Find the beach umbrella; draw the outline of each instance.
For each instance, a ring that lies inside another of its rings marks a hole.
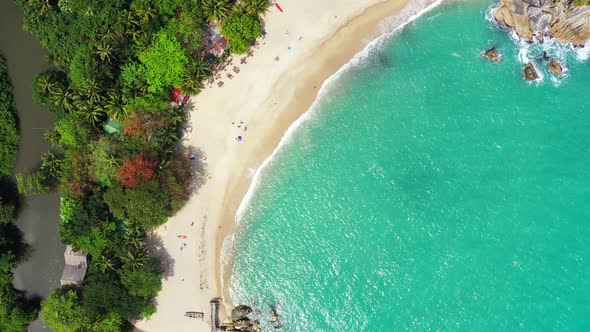
[[[237,138],[235,138],[239,141],[242,141],[242,136],[237,136]]]
[[[283,10],[279,4],[277,3],[275,3],[275,5],[280,12],[283,12]]]
[[[185,235],[178,235],[177,237],[181,239],[186,239],[189,238]]]

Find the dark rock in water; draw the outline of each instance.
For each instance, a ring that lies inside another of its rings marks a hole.
[[[523,70],[523,74],[526,81],[532,81],[538,79],[539,77],[534,67],[530,61],[524,68]]]
[[[271,309],[271,317],[270,321],[273,322],[273,323],[278,321],[278,315],[275,309]]]
[[[238,321],[243,319],[252,312],[252,310],[249,306],[245,305],[239,305],[233,309],[232,312],[232,320],[234,321]]]
[[[549,64],[548,67],[549,70],[558,76],[561,76],[563,73],[563,69],[561,65],[556,59],[552,59]]]
[[[549,60],[549,56],[547,52],[544,52],[543,55],[542,59],[545,61],[548,61]]]
[[[501,59],[500,55],[498,55],[496,46],[495,46],[490,49],[484,52],[483,56],[489,60],[493,62],[497,62]]]
[[[539,42],[543,42],[544,40],[544,36],[542,32],[538,32],[536,36],[536,37]]]

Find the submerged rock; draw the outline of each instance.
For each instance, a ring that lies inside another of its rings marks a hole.
[[[252,312],[252,310],[249,306],[245,305],[239,305],[233,309],[232,312],[232,320],[235,322],[243,319]]]
[[[489,60],[493,62],[498,62],[501,58],[501,57],[497,52],[497,48],[498,47],[494,46],[492,48],[484,52],[483,56]]]
[[[523,74],[526,81],[532,81],[538,79],[539,77],[534,67],[530,61],[524,68],[523,70]]]
[[[558,76],[561,76],[563,73],[563,69],[561,65],[557,60],[553,58],[549,63],[548,65],[548,69],[552,72]]]

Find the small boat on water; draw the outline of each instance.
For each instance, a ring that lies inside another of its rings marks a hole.
[[[185,312],[185,316],[187,317],[194,318],[199,318],[203,319],[204,317],[204,313],[202,312]]]

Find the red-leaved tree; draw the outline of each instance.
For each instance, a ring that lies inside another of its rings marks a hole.
[[[158,164],[158,162],[150,159],[144,152],[137,154],[133,160],[128,160],[117,170],[116,175],[118,181],[126,188],[133,188],[152,179],[155,174],[155,168]]]

